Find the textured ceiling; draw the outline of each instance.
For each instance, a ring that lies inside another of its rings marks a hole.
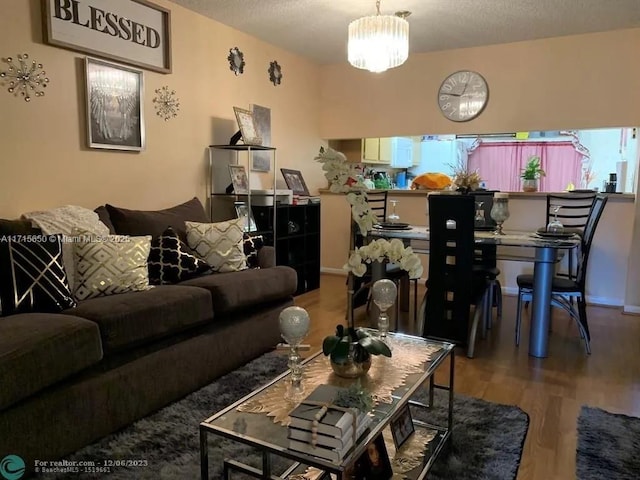
[[[391,14],[404,9],[412,12],[408,20],[410,24],[410,53],[434,51],[620,29],[640,27],[640,0],[381,0],[381,14]],[[375,0],[172,0],[173,2],[289,51],[297,53],[318,63],[346,63],[347,29],[349,22],[362,16],[375,14]]]

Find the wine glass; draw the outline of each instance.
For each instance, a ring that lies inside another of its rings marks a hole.
[[[382,339],[386,338],[389,327],[389,318],[386,312],[396,301],[397,293],[397,288],[394,282],[388,279],[380,279],[373,284],[372,291],[372,298],[374,303],[379,309],[378,328],[379,334]]]
[[[546,229],[548,233],[558,234],[562,234],[564,231],[564,226],[558,218],[558,213],[561,208],[561,205],[550,205],[551,210],[554,215],[553,219],[549,222]]]
[[[506,198],[499,198],[495,197],[490,213],[491,218],[496,222],[496,229],[494,232],[495,235],[504,235],[502,224],[509,218],[508,199]]]
[[[399,221],[400,217],[399,216],[396,212],[396,205],[398,201],[396,200],[390,200],[390,201],[392,208],[392,212],[387,216],[387,220],[391,223],[395,223]]]
[[[310,319],[307,311],[301,307],[291,306],[282,310],[279,316],[279,326],[282,338],[286,341],[289,347],[289,360],[288,365],[291,370],[290,384],[285,394],[286,398],[293,400],[301,399],[304,391],[302,384],[302,368],[300,364],[301,358],[298,351],[299,346],[308,333],[310,326]]]
[[[475,204],[476,207],[474,221],[474,225],[477,227],[483,227],[485,224],[485,213],[482,207],[484,203],[483,201],[476,201]]]

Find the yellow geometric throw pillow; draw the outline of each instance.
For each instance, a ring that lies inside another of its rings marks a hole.
[[[74,295],[77,300],[84,300],[95,297],[150,289],[147,262],[150,250],[151,236],[132,237],[121,235],[96,236],[88,232],[80,230],[74,230],[72,238],[76,275],[76,282],[74,288]]]
[[[243,230],[245,219],[240,218],[233,220],[215,223],[202,223],[186,221],[187,241],[188,245],[197,255],[211,266],[214,272],[229,272],[247,269],[246,258],[243,251]]]

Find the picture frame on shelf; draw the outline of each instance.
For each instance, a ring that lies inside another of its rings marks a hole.
[[[390,480],[393,476],[393,471],[384,440],[383,435],[379,434],[372,442],[368,444],[364,453],[359,457],[354,466],[354,470],[353,475],[355,480]]]
[[[405,442],[415,431],[415,427],[411,415],[409,405],[405,405],[391,421],[390,423],[393,440],[396,450],[399,450],[400,448]]]
[[[145,143],[144,110],[142,106],[143,92],[143,72],[138,69],[86,56],[85,61],[86,101],[87,135],[89,148],[137,151],[144,151]]]
[[[235,209],[237,218],[244,218],[244,226],[243,228],[245,232],[253,232],[257,231],[257,227],[253,216],[251,211],[248,206],[245,202],[234,202]]]
[[[254,123],[256,127],[257,134],[261,139],[261,146],[271,146],[271,112],[270,108],[265,107],[253,104],[251,107]],[[268,151],[252,151],[251,166],[251,171],[264,172],[269,172],[271,169],[271,160],[272,152]]]
[[[259,135],[256,127],[252,111],[233,106],[234,111],[238,125],[244,144],[249,145],[262,145],[262,139]]]
[[[243,195],[249,193],[248,184],[248,179],[246,171],[244,165],[228,165],[229,171],[233,188],[233,194],[239,194]]]
[[[280,169],[288,188],[291,190],[294,195],[305,196],[309,196],[310,194],[303,177],[301,171],[289,169],[282,168]]]

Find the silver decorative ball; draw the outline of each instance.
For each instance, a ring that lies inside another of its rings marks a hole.
[[[299,345],[309,332],[310,324],[310,319],[307,311],[301,307],[291,306],[284,309],[279,316],[279,325],[282,338],[290,345]]]

